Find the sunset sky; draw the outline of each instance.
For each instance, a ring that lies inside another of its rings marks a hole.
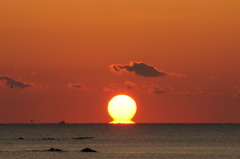
[[[137,113],[133,120],[138,123],[190,123],[194,122],[201,123],[240,123],[240,0],[201,0],[197,1],[189,0],[71,0],[0,0],[0,123],[28,123],[32,120],[36,123],[55,123],[63,120],[68,123],[106,123],[112,121],[107,111],[107,102],[116,94],[126,94],[134,98],[137,104]]]

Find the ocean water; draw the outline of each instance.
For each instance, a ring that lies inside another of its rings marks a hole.
[[[98,124],[0,124],[0,159],[78,159],[82,158],[97,159],[122,159],[126,158],[133,159],[240,159],[240,124],[144,124],[122,125]],[[85,153],[80,151],[87,147],[98,151],[97,153],[91,152]],[[51,148],[55,148],[63,150],[63,152],[52,152],[46,151]],[[73,139],[81,137],[91,137],[93,138],[79,139]],[[44,140],[44,138],[54,138],[54,140]],[[25,140],[19,140],[20,136]]]

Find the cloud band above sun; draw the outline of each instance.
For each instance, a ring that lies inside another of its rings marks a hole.
[[[130,64],[114,64],[110,65],[111,72],[112,71],[116,73],[121,73],[125,71],[126,72],[131,72],[137,75],[147,77],[158,77],[165,76],[168,74],[165,71],[159,70],[155,67],[142,62],[132,62],[131,60]]]

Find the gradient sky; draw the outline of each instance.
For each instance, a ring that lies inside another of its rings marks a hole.
[[[36,123],[58,122],[64,120],[69,123],[104,123],[112,121],[107,112],[108,101],[116,94],[126,94],[131,96],[136,100],[138,107],[137,113],[133,120],[142,123],[202,122],[206,123],[211,122],[240,123],[240,68],[239,64],[240,56],[240,0],[203,0],[199,1],[187,0],[173,0],[169,1],[157,0],[36,0],[0,0],[0,123],[28,123],[32,120]]]

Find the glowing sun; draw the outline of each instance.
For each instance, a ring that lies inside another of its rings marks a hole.
[[[134,116],[136,112],[137,108],[136,103],[132,98],[126,95],[117,95],[110,100],[108,104],[108,112],[109,114],[113,119],[114,120],[109,123],[114,124],[133,124],[136,123],[131,120]]]

